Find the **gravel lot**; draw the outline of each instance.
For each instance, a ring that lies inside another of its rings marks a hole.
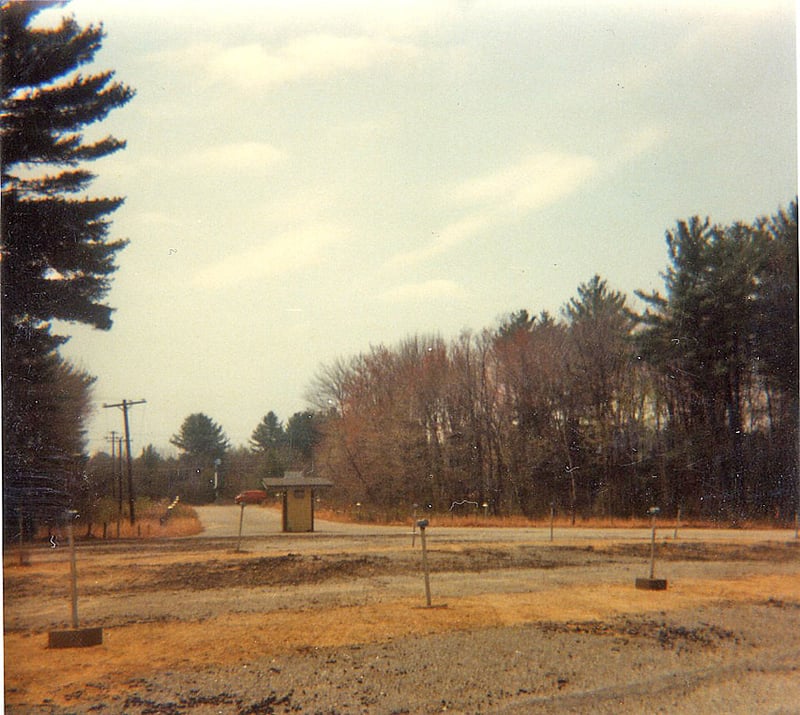
[[[68,550],[37,545],[28,566],[20,566],[13,550],[6,553],[4,569],[5,696],[7,713],[238,713],[706,713],[800,713],[800,546],[791,531],[715,531],[659,530],[656,575],[669,581],[667,592],[636,591],[633,580],[649,572],[649,530],[557,530],[551,543],[549,529],[466,529],[433,523],[427,534],[432,606],[426,606],[419,537],[407,527],[382,527],[318,522],[315,534],[279,534],[279,515],[271,509],[247,507],[241,551],[236,551],[240,508],[216,506],[198,510],[206,530],[198,538],[80,542],[78,554],[80,626],[103,626],[104,644],[89,649],[47,649],[47,632],[70,625]]]

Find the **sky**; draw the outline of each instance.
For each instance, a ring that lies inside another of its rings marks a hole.
[[[725,224],[775,213],[797,194],[797,97],[794,1],[546,2],[445,0],[341,2],[75,0],[61,10],[42,12],[39,23],[67,13],[83,24],[103,22],[107,37],[92,69],[110,69],[138,95],[86,133],[87,139],[112,134],[128,141],[126,150],[94,163],[93,195],[127,197],[113,217],[111,238],[128,238],[106,302],[115,308],[113,329],[106,332],[70,324],[56,329],[72,336],[61,354],[97,378],[87,438],[90,453],[109,449],[109,433],[122,431],[122,410],[102,405],[144,399],[129,414],[134,455],[151,443],[164,454],[175,453],[169,442],[189,414],[202,412],[221,425],[233,446],[244,445],[269,410],[283,421],[307,407],[306,391],[321,366],[415,335],[437,335],[449,342],[465,330],[489,329],[514,310],[558,312],[595,273],[636,306],[634,291],[661,289],[668,261],[664,235],[677,221],[697,215]]]

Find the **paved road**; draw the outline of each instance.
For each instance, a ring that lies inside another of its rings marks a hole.
[[[370,534],[383,536],[411,534],[411,524],[409,519],[409,526],[382,526],[334,522],[318,519],[314,520],[315,530],[314,534],[283,534],[281,514],[279,508],[254,505],[246,506],[243,514],[240,506],[234,505],[194,506],[204,530],[197,536],[222,538],[238,536],[240,519],[242,519],[242,537],[267,537],[281,535],[288,537],[319,537],[329,535],[365,536]]]
[[[315,519],[315,532],[310,534],[283,534],[280,509],[250,505],[243,510],[242,536],[250,541],[273,537],[317,539],[346,536],[369,539],[411,537],[411,516],[407,526],[380,526],[372,524],[341,523]],[[429,538],[451,542],[495,541],[503,542],[550,541],[550,526],[518,528],[480,528],[447,526],[447,517],[437,519],[428,530]],[[752,542],[769,541],[789,541],[795,539],[794,530],[695,529],[681,528],[677,534],[680,541]],[[601,540],[606,541],[649,541],[650,528],[615,528],[593,529],[580,527],[558,528],[554,530],[555,543],[578,544]],[[241,508],[236,505],[211,505],[194,507],[204,528],[200,537],[225,538],[238,536]],[[664,523],[657,528],[657,539],[674,539],[674,524]]]
[[[210,537],[230,537],[238,535],[240,517],[242,521],[242,536],[263,535],[270,533],[277,533],[281,531],[281,515],[279,511],[252,505],[245,507],[243,514],[240,506],[233,505],[213,506],[195,506],[194,508],[203,526],[203,531],[199,536]]]

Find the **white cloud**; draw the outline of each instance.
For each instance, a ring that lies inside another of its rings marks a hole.
[[[597,0],[589,5],[585,0],[537,0],[535,6],[538,11],[558,11],[573,10],[586,11],[587,5],[602,10],[612,10],[632,14],[636,12],[656,12],[665,17],[670,13],[690,16],[707,15],[756,17],[786,10],[792,4],[786,0],[719,0],[647,0],[638,0],[634,4],[627,0]],[[529,10],[533,4],[528,0],[478,0],[474,6],[483,10],[505,11],[512,10]]]
[[[631,160],[652,152],[661,146],[668,139],[668,132],[664,127],[654,126],[649,126],[641,129],[632,135],[623,147],[619,158],[623,161]]]
[[[449,224],[439,231],[433,233],[432,239],[425,245],[417,249],[397,254],[390,259],[390,264],[394,266],[405,266],[419,263],[439,255],[464,242],[492,224],[493,218],[490,212],[486,214],[474,214],[463,217]]]
[[[213,24],[214,28],[237,29],[266,26],[278,31],[312,23],[317,26],[344,23],[397,34],[406,34],[422,31],[449,21],[463,13],[466,5],[460,0],[334,0],[230,0],[223,6],[216,0],[137,0],[133,2],[101,0],[71,0],[70,11],[74,7],[79,19],[125,21],[148,21],[178,25],[184,30],[188,27],[195,29],[202,24]],[[44,13],[53,15],[53,24],[60,20],[63,10],[58,8]]]
[[[239,284],[267,278],[321,263],[329,246],[343,238],[343,231],[329,224],[311,224],[294,230],[288,231],[266,242],[224,258],[212,264],[202,267],[195,272],[192,282],[199,287],[209,289],[227,288]]]
[[[231,169],[247,171],[260,170],[280,160],[283,155],[281,151],[270,144],[262,142],[239,142],[230,144],[223,144],[202,148],[187,158],[187,163],[202,166],[208,164],[214,169]]]
[[[465,292],[462,286],[452,280],[439,279],[416,283],[408,283],[388,289],[381,294],[382,299],[390,302],[403,301],[414,301],[444,298],[461,298],[465,296]]]
[[[463,243],[491,227],[522,219],[529,213],[542,209],[575,192],[599,172],[599,164],[593,157],[552,152],[542,152],[531,156],[514,165],[460,182],[445,192],[445,199],[465,207],[467,212],[432,235],[432,240],[422,247],[395,255],[389,262],[393,265],[407,265],[421,262],[443,253]]]
[[[464,204],[479,204],[495,206],[499,212],[506,213],[522,211],[527,212],[543,208],[574,192],[597,172],[598,164],[592,157],[554,152],[541,152],[533,155],[516,164],[498,171],[464,181],[457,185],[449,192],[451,197]]]
[[[159,211],[144,211],[139,213],[139,219],[145,224],[152,226],[161,226],[171,228],[179,227],[183,225],[182,222],[163,212]]]
[[[282,152],[270,144],[261,142],[239,142],[199,148],[179,161],[180,168],[196,171],[213,173],[234,171],[249,174],[266,174],[276,162],[282,158]]]
[[[243,141],[216,145],[198,146],[187,153],[178,156],[149,154],[138,157],[125,166],[129,175],[149,176],[155,173],[169,172],[194,176],[199,175],[217,175],[221,173],[234,173],[238,176],[265,176],[271,172],[275,164],[283,160],[284,152],[268,143],[260,142]]]
[[[260,43],[241,44],[227,47],[212,43],[197,44],[169,53],[169,61],[177,61],[187,66],[202,67],[206,76],[213,82],[230,84],[249,90],[280,85],[309,78],[316,79],[326,78],[343,71],[357,71],[398,59],[402,61],[416,58],[421,50],[414,44],[385,37],[361,35],[338,35],[327,33],[305,35],[291,39],[282,45],[275,47]]]

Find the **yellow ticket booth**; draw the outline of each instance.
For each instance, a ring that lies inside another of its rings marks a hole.
[[[315,494],[318,489],[332,486],[332,483],[321,478],[308,475],[301,471],[286,471],[282,477],[265,479],[261,482],[267,491],[278,492],[282,498],[282,528],[284,532],[314,532],[314,514]]]

